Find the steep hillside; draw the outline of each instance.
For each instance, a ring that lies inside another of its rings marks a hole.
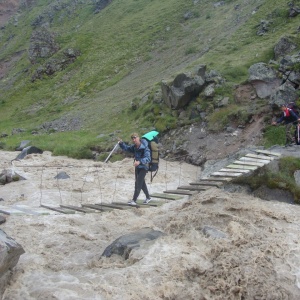
[[[20,7],[1,29],[0,36],[0,129],[4,136],[2,143],[5,148],[14,147],[21,139],[31,139],[37,145],[60,154],[74,155],[68,148],[95,148],[99,144],[110,140],[110,133],[115,132],[123,136],[136,129],[148,130],[158,125],[152,120],[147,119],[147,114],[156,110],[147,101],[148,95],[160,89],[159,84],[162,80],[169,80],[181,71],[190,70],[200,64],[206,64],[209,69],[215,69],[221,73],[230,85],[246,81],[248,67],[255,62],[263,61],[267,62],[273,55],[272,49],[282,34],[294,34],[297,27],[297,19],[287,18],[289,0],[231,0],[216,2],[206,0],[182,1],[172,0],[162,1],[158,0],[146,1],[139,0],[107,1],[42,1],[20,1]],[[257,35],[257,28],[263,18],[272,24],[268,34],[261,36]],[[148,104],[147,110],[132,113],[130,104],[135,101]],[[160,115],[165,118],[173,112],[164,103],[159,103]],[[20,128],[18,136],[10,134],[14,128]],[[101,133],[101,138],[95,138]]]

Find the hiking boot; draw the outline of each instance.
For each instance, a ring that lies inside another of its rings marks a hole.
[[[143,204],[148,204],[151,200],[151,198],[146,198],[143,202]]]
[[[136,206],[137,205],[135,201],[132,200],[127,203],[130,205]]]

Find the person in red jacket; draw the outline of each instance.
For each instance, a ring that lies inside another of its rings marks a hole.
[[[285,129],[286,137],[286,146],[294,143],[294,126],[292,125],[296,124],[297,121],[300,121],[299,117],[292,109],[288,108],[286,104],[282,104],[280,108],[281,108],[282,114],[280,118],[276,121],[271,123],[273,124],[271,125],[275,125],[283,123],[286,127]]]

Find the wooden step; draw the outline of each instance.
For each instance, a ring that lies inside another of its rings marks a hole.
[[[0,213],[2,213],[8,215],[22,215],[26,214],[25,212],[19,209],[11,207],[1,205],[0,208]]]
[[[245,156],[247,157],[260,159],[271,160],[269,161],[274,160],[274,157],[272,157],[264,155],[250,154],[246,154]]]
[[[50,213],[51,212],[47,209],[40,207],[30,207],[26,205],[15,205],[11,207],[14,209],[16,209],[22,211],[26,214],[31,215],[49,215]]]
[[[252,170],[252,171],[257,169],[258,167],[258,166],[242,165],[235,164],[231,164],[231,165],[226,166],[226,168],[238,169],[247,170]]]
[[[177,200],[182,199],[182,196],[174,195],[168,195],[161,193],[153,193],[155,194],[151,194],[150,197],[152,198],[156,198],[170,200]]]
[[[191,196],[189,195],[194,195],[195,193],[195,192],[184,190],[166,190],[168,191],[163,191],[164,193],[173,194],[187,195]]]
[[[190,185],[188,186],[179,186],[178,189],[194,191],[204,191],[212,187],[208,186],[209,187],[200,186]]]
[[[278,153],[272,151],[264,150],[255,150],[255,152],[263,154],[270,155],[277,157],[282,156],[280,155],[282,154]]]
[[[145,200],[139,200],[138,198],[137,203],[139,205],[144,206],[148,206],[152,207],[150,206],[157,207],[161,206],[166,202],[157,200],[151,199],[151,200],[148,204],[144,204],[143,201]],[[182,198],[181,196],[180,198]]]
[[[215,172],[211,174],[214,176],[218,176],[223,177],[221,176],[228,177],[238,177],[242,175],[243,175],[243,173],[235,172],[237,173],[231,172]]]
[[[213,186],[218,187],[223,185],[223,183],[221,182],[205,181],[203,182],[199,181],[201,182],[195,182],[189,183],[190,185],[205,186]]]
[[[118,209],[122,210],[129,209],[132,207],[137,207],[139,206],[128,205],[124,206],[116,205],[105,203],[97,203],[94,205],[101,207],[111,208],[114,209]]]
[[[224,177],[223,178],[217,177],[216,177],[210,176],[212,177],[204,178],[199,179],[202,181],[210,181],[221,182],[225,183],[223,182],[228,182],[232,180],[232,178],[226,177],[228,178]]]
[[[234,161],[233,164],[243,165],[247,165],[261,167],[265,165],[264,163],[253,162],[249,162],[243,161],[245,162],[241,161]]]
[[[60,207],[51,206],[47,205],[41,205],[41,207],[46,208],[50,210],[52,210],[60,213],[67,214],[75,214],[75,211],[73,210],[68,209]]]
[[[81,207],[70,205],[60,205],[60,207],[68,209],[71,209],[79,212],[86,213],[92,213],[99,212],[99,210],[95,210],[88,208]]]
[[[235,169],[227,168],[223,168],[218,171],[220,172],[232,172],[245,173],[249,173],[250,171],[251,170],[243,169]]]
[[[147,208],[156,207],[159,205],[156,205],[150,202],[149,204],[143,204],[143,201],[142,200],[138,201],[140,200],[137,201],[138,206],[142,208]],[[127,207],[130,206],[132,207],[133,206],[129,204],[124,202],[113,202],[112,204],[116,205],[123,206]]]
[[[110,211],[114,210],[111,208],[105,207],[93,204],[82,204],[82,207],[87,208],[88,208],[100,211],[103,212]]]
[[[246,162],[248,161],[251,162],[255,162],[267,164],[270,163],[270,160],[257,159],[248,157],[243,157],[238,160]]]

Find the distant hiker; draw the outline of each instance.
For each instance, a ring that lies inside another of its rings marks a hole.
[[[297,121],[300,121],[299,117],[292,109],[288,108],[286,104],[282,104],[280,108],[281,108],[282,114],[280,118],[276,121],[271,123],[273,124],[271,125],[276,125],[282,123],[286,126],[285,132],[286,136],[286,146],[292,144],[294,141],[294,126],[292,125],[296,124]]]
[[[133,143],[132,145],[127,145],[121,140],[119,140],[119,144],[121,148],[125,151],[130,152],[134,154],[135,178],[135,186],[133,198],[127,203],[131,205],[136,205],[136,202],[141,190],[143,191],[146,197],[143,203],[146,204],[150,202],[151,200],[145,180],[145,177],[147,173],[151,159],[150,149],[146,143],[142,143],[140,138],[137,133],[131,134],[131,139]]]

